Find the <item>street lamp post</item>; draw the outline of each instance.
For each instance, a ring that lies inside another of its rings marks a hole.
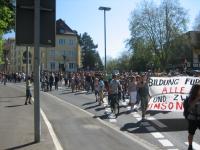
[[[63,57],[64,63],[64,73],[66,70],[66,55],[64,53]]]
[[[110,11],[112,9],[108,7],[99,7],[99,10],[103,10],[104,12],[104,39],[105,53],[105,69],[106,71],[106,66],[107,62],[106,57],[106,11]]]

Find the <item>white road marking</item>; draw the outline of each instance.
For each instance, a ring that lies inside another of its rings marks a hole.
[[[125,99],[125,100],[128,104],[130,101],[129,99]]]
[[[118,122],[117,121],[116,119],[109,119],[109,122],[114,123]]]
[[[174,146],[169,140],[165,139],[159,139],[161,140],[157,140],[165,147],[170,147]]]
[[[162,128],[166,128],[167,126],[161,122],[157,120],[155,119],[157,118],[151,117],[147,117],[147,120],[151,120],[152,122],[153,123],[159,127]]]
[[[133,113],[133,116],[136,118],[141,117],[138,113]]]
[[[47,118],[45,114],[41,108],[40,110],[41,114],[47,126],[51,136],[53,140],[54,144],[56,148],[56,150],[63,150],[63,149],[58,139],[58,138],[55,133],[51,124]]]
[[[52,126],[44,112],[40,107],[40,111],[41,115],[42,116],[44,121],[47,126],[48,129],[51,136],[56,149],[57,150],[63,150],[63,149],[58,139],[58,138],[55,133]],[[34,98],[32,98],[33,103],[34,102]]]
[[[199,144],[195,142],[193,142],[192,146],[193,144],[193,149],[196,150],[200,150],[200,144]],[[185,142],[186,145],[189,145],[188,142]]]
[[[110,108],[106,108],[105,111],[107,112],[111,112],[111,109]]]
[[[135,118],[137,121],[139,121],[143,118],[140,117]]]
[[[122,105],[125,106],[127,105],[127,102],[121,102]]]
[[[150,134],[153,134],[151,135],[155,137],[153,138],[159,139],[160,138],[164,138],[164,134],[163,136],[160,132],[153,132]]]
[[[147,117],[147,120],[157,120],[153,117]]]
[[[128,105],[127,110],[131,110],[131,107],[129,106]]]
[[[103,106],[106,107],[108,105],[104,103],[103,102]]]
[[[155,132],[156,130],[157,129],[152,126],[150,126],[145,128],[150,132]]]
[[[178,149],[167,149],[170,150],[180,150]]]

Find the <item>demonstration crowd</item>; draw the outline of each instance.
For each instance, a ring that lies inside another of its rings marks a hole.
[[[70,73],[50,72],[42,72],[40,76],[41,88],[44,92],[52,91],[52,87],[55,87],[55,90],[58,90],[58,85],[61,83],[72,90],[72,92],[85,91],[88,93],[94,93],[96,100],[100,105],[104,102],[104,98],[107,97],[109,106],[110,106],[112,114],[117,117],[119,110],[119,102],[120,100],[124,101],[129,98],[129,104],[131,107],[131,111],[138,111],[134,108],[140,108],[138,107],[133,107],[136,105],[140,106],[142,114],[142,120],[144,120],[148,105],[150,97],[149,93],[148,80],[150,76],[170,76],[177,75],[174,73],[168,73],[170,74],[160,73],[154,74],[150,72],[146,72],[141,74],[134,72],[126,72],[122,73],[114,72],[112,74],[108,74],[103,72],[83,72]],[[195,84],[192,88],[187,101],[188,105],[184,103],[184,108],[188,110],[183,112],[188,121],[188,130],[189,134],[188,138],[189,146],[188,150],[192,150],[192,143],[195,132],[199,127],[200,130],[200,84]],[[0,81],[5,84],[7,80],[14,83],[24,81],[28,78],[28,82],[26,94],[26,101],[25,103],[26,105],[29,99],[29,104],[32,96],[30,88],[33,80],[33,76],[26,77],[24,73],[18,73],[6,74],[0,72]]]

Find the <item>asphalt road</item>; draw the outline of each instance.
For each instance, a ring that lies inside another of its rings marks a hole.
[[[147,121],[141,123],[141,115],[140,111],[138,112],[130,113],[129,110],[130,109],[125,103],[121,103],[120,116],[116,119],[110,119],[106,112],[109,112],[109,109],[107,109],[103,106],[99,106],[95,101],[94,94],[86,94],[81,92],[75,93],[71,93],[71,89],[62,88],[58,91],[54,91],[49,93],[63,100],[73,104],[91,113],[96,117],[98,117],[105,121],[109,122],[117,126],[122,131],[129,135],[133,136],[133,137],[137,136],[142,139],[152,144],[157,146],[161,149],[172,149],[187,150],[187,122],[184,118],[182,113],[170,112],[156,112],[158,111],[148,112]],[[200,134],[199,129],[194,138],[194,143],[193,145],[195,150],[200,150]]]
[[[116,123],[117,124],[110,123],[105,117],[105,121],[101,121],[98,117],[103,118],[100,116],[104,108],[100,107],[96,107],[96,104],[94,103],[91,95],[79,94],[75,95],[70,93],[67,89],[62,91],[62,89],[55,92],[49,93],[41,92],[41,107],[46,115],[52,126],[60,142],[64,149],[69,150],[118,150],[143,150],[147,149],[151,150],[158,149],[157,147],[153,145],[151,141],[145,140],[134,134],[130,133],[120,130],[120,126]],[[11,93],[13,88],[20,91],[24,91],[24,85],[18,84],[8,84],[9,90]],[[69,102],[81,107],[83,110],[73,106],[66,102]],[[87,114],[84,109],[91,112]],[[98,108],[101,110],[94,110]],[[62,98],[60,99],[56,97]]]

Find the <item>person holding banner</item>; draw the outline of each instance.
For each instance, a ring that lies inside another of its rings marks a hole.
[[[193,140],[193,137],[197,129],[200,129],[200,84],[194,84],[192,88],[189,95],[189,113],[187,117],[188,121],[188,133],[189,133],[188,137],[188,141],[189,145],[188,150],[193,150],[192,144]]]
[[[131,111],[132,111],[137,100],[137,85],[136,78],[134,77],[132,77],[130,83],[129,81],[128,89],[128,93],[130,97],[130,102],[129,103],[131,107]]]
[[[140,78],[140,82],[138,84],[138,92],[141,102],[142,118],[143,121],[145,118],[146,113],[148,104],[149,96],[149,91],[147,77],[146,75],[142,75]]]

